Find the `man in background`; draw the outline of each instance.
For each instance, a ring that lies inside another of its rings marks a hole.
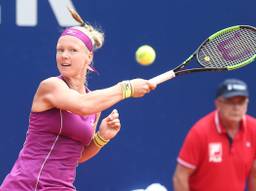
[[[215,102],[216,110],[210,113],[198,121],[189,131],[185,139],[177,160],[177,164],[173,179],[174,191],[244,191],[248,184],[248,191],[256,191],[256,119],[246,114],[249,101],[249,94],[247,84],[241,80],[235,79],[227,79],[218,86]]]

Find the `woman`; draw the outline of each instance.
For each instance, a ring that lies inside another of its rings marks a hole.
[[[39,190],[56,191],[73,191],[76,189],[73,184],[78,163],[84,162],[97,154],[103,146],[116,136],[120,129],[119,113],[115,109],[106,117],[102,121],[97,132],[96,127],[100,114],[100,112],[129,97],[141,97],[155,88],[157,86],[146,80],[141,79],[137,79],[121,82],[109,88],[93,91],[89,91],[86,85],[86,75],[88,70],[93,70],[91,64],[93,59],[94,51],[103,45],[104,38],[103,34],[95,29],[90,25],[85,23],[75,11],[70,11],[72,15],[82,26],[79,26],[67,28],[61,35],[57,43],[56,63],[61,76],[55,77],[51,77],[41,82],[34,97],[32,105],[29,123],[29,127],[24,145],[10,173],[7,175],[0,188],[1,191],[35,191]]]

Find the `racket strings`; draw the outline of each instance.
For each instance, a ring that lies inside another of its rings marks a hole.
[[[201,46],[197,54],[197,58],[200,64],[205,67],[209,67],[224,68],[229,66],[233,66],[245,62],[256,54],[256,31],[252,29],[248,28],[239,28],[241,29],[221,34],[212,40],[208,41]]]

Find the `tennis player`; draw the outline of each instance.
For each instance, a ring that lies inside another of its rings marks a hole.
[[[121,126],[118,111],[114,110],[105,118],[102,121],[97,132],[96,127],[99,118],[100,112],[129,97],[141,97],[157,87],[153,83],[143,79],[135,79],[128,81],[123,81],[109,88],[93,91],[88,90],[86,77],[88,70],[94,70],[91,64],[94,56],[94,51],[103,45],[104,37],[103,33],[97,30],[92,26],[85,23],[75,11],[71,11],[73,17],[82,25],[68,28],[61,34],[57,43],[56,63],[61,76],[55,77],[51,77],[41,82],[35,94],[29,119],[29,127],[23,147],[11,171],[6,177],[0,187],[0,191],[76,191],[74,184],[76,173],[76,168],[78,164],[86,161],[97,154],[103,146],[116,136],[119,131]]]
[[[221,83],[217,91],[215,102],[216,110],[199,120],[191,129],[186,137],[178,157],[176,169],[173,179],[174,191],[244,191],[248,180],[248,185],[249,191],[256,191],[256,119],[246,114],[249,100],[249,93],[246,83],[237,79],[228,79]]]

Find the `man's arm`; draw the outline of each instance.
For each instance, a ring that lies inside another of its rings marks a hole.
[[[248,185],[249,191],[256,191],[256,159],[253,163],[250,174],[248,178]]]
[[[173,178],[173,183],[174,191],[189,191],[189,178],[192,173],[193,173],[194,169],[188,168],[179,164],[177,164],[175,172]],[[251,189],[250,191],[252,191]]]

